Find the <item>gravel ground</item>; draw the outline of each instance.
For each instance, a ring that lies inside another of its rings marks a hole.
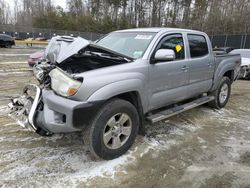
[[[41,137],[18,126],[15,121],[6,116],[6,105],[10,97],[17,96],[25,84],[31,82],[36,82],[26,63],[27,55],[39,49],[6,49],[0,48],[0,174],[0,187],[99,187],[186,187],[250,187],[250,86],[249,81],[238,81],[234,83],[230,100],[225,109],[215,110],[204,106],[196,108],[171,118],[167,121],[152,125],[147,125],[146,137],[139,136],[131,150],[121,157],[111,161],[93,161],[83,142],[81,133],[55,135],[51,137]]]

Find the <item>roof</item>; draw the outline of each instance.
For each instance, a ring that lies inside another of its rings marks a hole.
[[[182,32],[201,32],[199,31],[187,29],[176,28],[164,27],[149,27],[147,28],[135,28],[131,29],[119,30],[115,32],[156,32],[156,33],[160,32],[164,32],[173,31],[173,30],[179,32],[177,31]]]
[[[5,34],[0,34],[0,36],[12,37],[12,36]]]

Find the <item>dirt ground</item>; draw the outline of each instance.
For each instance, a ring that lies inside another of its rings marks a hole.
[[[216,110],[203,106],[186,112],[154,125],[147,125],[146,137],[139,136],[132,148],[124,155],[112,161],[93,161],[82,140],[81,133],[67,134],[59,134],[52,137],[42,137],[18,126],[15,121],[8,117],[6,113],[6,105],[10,98],[18,95],[26,83],[36,82],[26,63],[27,55],[39,49],[6,49],[0,48],[0,173],[0,187],[119,187],[200,187],[204,188],[213,187],[221,188],[238,187],[250,187],[250,81],[238,81],[233,84],[231,98],[225,109]]]

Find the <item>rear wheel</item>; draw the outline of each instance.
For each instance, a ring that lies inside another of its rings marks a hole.
[[[220,109],[226,106],[227,103],[230,96],[231,90],[231,82],[229,78],[224,76],[220,82],[219,87],[215,91],[210,94],[215,97],[215,100],[210,102],[209,105],[210,106],[215,108]]]
[[[84,132],[84,142],[89,148],[91,152],[95,157],[100,158],[107,160],[113,159],[118,157],[126,152],[130,148],[134,141],[138,133],[139,125],[139,119],[137,111],[133,105],[127,101],[119,99],[112,99],[105,105],[101,108],[99,112],[94,119],[92,123]]]
[[[9,42],[5,44],[6,49],[7,48],[11,48],[12,47],[10,43]]]
[[[249,71],[246,77],[249,81],[250,79],[250,71]]]

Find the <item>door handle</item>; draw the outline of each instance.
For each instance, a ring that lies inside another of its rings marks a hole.
[[[182,71],[187,72],[187,71],[189,68],[190,67],[184,66],[181,68]]]
[[[207,65],[210,67],[212,67],[212,64],[209,62]]]

